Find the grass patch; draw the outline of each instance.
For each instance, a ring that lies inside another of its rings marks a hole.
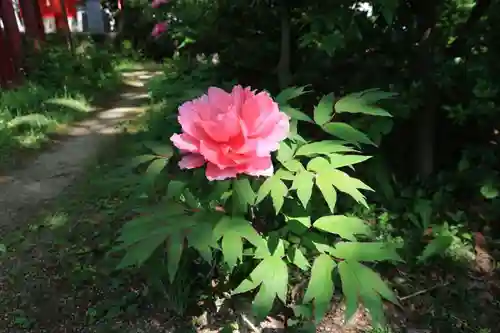
[[[87,117],[93,110],[92,104],[98,101],[100,97],[116,90],[121,85],[121,77],[115,66],[114,55],[106,50],[98,50],[93,44],[81,49],[74,55],[70,54],[65,48],[56,46],[49,46],[41,53],[28,57],[26,64],[29,73],[24,84],[16,89],[4,91],[0,91],[0,157],[0,165],[8,164],[12,157],[12,153],[39,149],[49,142],[51,135],[59,133],[69,124]]]

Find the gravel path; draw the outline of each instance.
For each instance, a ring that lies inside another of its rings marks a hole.
[[[109,108],[96,107],[95,115],[89,119],[73,125],[69,130],[67,137],[47,151],[42,153],[23,168],[18,170],[12,170],[6,174],[0,174],[0,231],[13,229],[38,212],[40,207],[57,197],[63,190],[74,182],[75,178],[91,165],[98,153],[109,144],[120,130],[118,125],[144,111],[148,96],[145,84],[156,72],[145,70],[140,70],[124,74],[125,86],[119,95],[113,98],[117,101]]]

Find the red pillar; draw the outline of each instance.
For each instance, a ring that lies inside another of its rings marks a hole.
[[[5,35],[3,39],[7,40],[7,45],[10,50],[11,58],[13,62],[15,71],[13,82],[18,84],[21,80],[21,74],[22,52],[22,44],[21,35],[19,31],[15,15],[14,9],[10,0],[0,0],[0,14],[4,25]]]
[[[55,17],[56,28],[58,32],[60,31],[64,33],[69,34],[69,27],[67,17],[67,8],[66,1],[64,0],[51,0],[52,7],[53,13]]]
[[[16,78],[13,64],[11,54],[11,50],[9,46],[3,29],[0,27],[0,48],[3,52],[0,52],[0,88],[8,88],[14,82]]]
[[[35,49],[40,49],[40,43],[44,41],[45,35],[43,29],[43,24],[38,4],[35,0],[20,0],[21,13],[25,27],[25,34],[29,41],[33,42]]]

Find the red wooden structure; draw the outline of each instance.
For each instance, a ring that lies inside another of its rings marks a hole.
[[[20,16],[24,24],[26,40],[31,43],[37,49],[41,49],[41,44],[45,38],[44,19],[53,19],[56,24],[56,29],[69,32],[67,18],[76,18],[76,10],[77,0],[19,0],[20,10]],[[19,30],[13,5],[12,0],[0,0],[0,42],[0,87],[9,87],[20,83],[22,77],[21,73],[22,47],[22,36]],[[65,7],[65,12],[61,9]]]
[[[2,60],[0,63],[0,83],[3,86],[11,86],[19,83],[21,79],[20,66],[20,62],[22,58],[21,48],[22,44],[21,36],[18,27],[13,6],[11,0],[0,0],[0,17],[3,23],[3,27],[0,32],[0,59]]]
[[[31,43],[37,49],[41,49],[41,44],[45,38],[44,20],[54,20],[57,31],[61,31],[69,33],[68,18],[76,18],[76,7],[79,2],[83,2],[86,0],[18,0],[20,5],[20,15],[24,23],[26,40]],[[23,49],[22,51],[23,38],[19,29],[12,0],[0,0],[0,88],[10,87],[19,84],[22,80],[22,69]],[[123,0],[118,0],[118,5],[120,11],[123,7]]]
[[[79,0],[38,0],[38,4],[40,9],[42,19],[47,20],[53,19],[56,24],[56,29],[65,31],[65,30],[69,29],[68,25],[67,18],[76,18],[76,7]],[[63,7],[65,7],[65,14],[63,11]]]

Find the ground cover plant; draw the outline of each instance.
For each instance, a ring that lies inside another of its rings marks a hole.
[[[26,69],[28,73],[25,83],[17,88],[0,92],[0,145],[4,158],[13,150],[37,148],[48,142],[50,134],[64,133],[64,126],[87,116],[92,110],[90,106],[94,98],[98,96],[98,92],[104,93],[116,90],[120,83],[119,73],[115,69],[115,59],[108,51],[97,49],[94,45],[82,43],[74,55],[64,47],[55,45],[46,47],[43,52],[34,54],[26,58]]]

